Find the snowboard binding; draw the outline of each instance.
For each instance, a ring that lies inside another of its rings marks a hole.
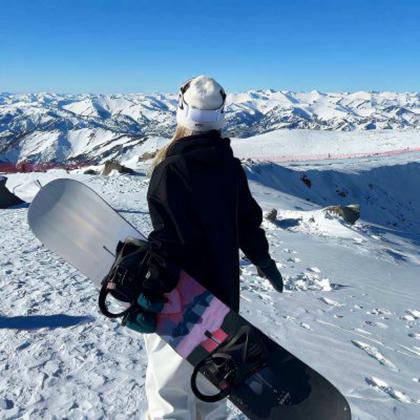
[[[136,300],[141,292],[142,286],[142,281],[146,275],[147,271],[149,256],[149,246],[147,242],[139,239],[128,237],[124,242],[120,241],[117,246],[115,260],[107,276],[103,279],[98,301],[101,312],[106,316],[110,318],[117,318],[125,316],[136,308]],[[127,308],[120,312],[115,313],[110,311],[106,303],[109,294],[119,301],[130,304]]]
[[[206,402],[216,402],[230,395],[231,389],[239,384],[243,383],[246,379],[265,366],[268,355],[268,351],[257,331],[249,326],[245,325],[239,329],[238,333],[228,340],[222,343],[208,356],[198,363],[194,369],[191,379],[191,387],[196,397]],[[205,395],[198,389],[197,382],[198,373],[202,373],[206,378],[220,389],[219,393],[212,395]],[[211,334],[207,334],[209,338],[212,338]]]

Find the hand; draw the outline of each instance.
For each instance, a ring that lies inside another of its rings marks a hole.
[[[283,292],[283,280],[281,274],[278,269],[276,265],[275,261],[270,258],[269,260],[265,261],[258,266],[257,267],[257,272],[259,276],[263,278],[267,278],[270,282],[274,289],[281,293]]]
[[[141,333],[148,334],[156,332],[157,326],[157,316],[163,309],[166,300],[161,296],[152,296],[141,292],[137,300],[137,307],[135,311],[128,314],[123,321],[125,325],[129,328]]]

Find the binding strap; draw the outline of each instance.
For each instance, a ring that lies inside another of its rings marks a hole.
[[[115,295],[115,290],[116,284],[111,282],[105,282],[100,290],[98,302],[99,307],[102,314],[109,318],[115,319],[116,318],[123,317],[129,313],[132,309],[131,305],[127,308],[120,312],[116,313],[110,312],[106,304],[106,300],[109,294]]]
[[[124,241],[120,241],[117,246],[115,260],[109,272],[102,281],[102,286],[99,295],[98,304],[101,312],[106,316],[110,318],[116,318],[123,317],[137,309],[136,301],[142,290],[142,285],[147,272],[150,255],[148,243],[144,240],[128,237]],[[130,306],[120,312],[114,313],[109,310],[106,303],[109,294],[119,301],[129,305]]]
[[[225,398],[229,395],[230,388],[221,389],[217,394],[211,395],[207,395],[202,393],[199,389],[197,385],[197,378],[198,374],[202,368],[206,368],[206,370],[212,370],[211,364],[213,364],[213,371],[215,366],[217,366],[217,361],[220,361],[224,364],[228,364],[232,359],[229,355],[221,353],[215,353],[210,356],[210,359],[206,358],[197,364],[193,371],[191,378],[191,386],[192,390],[196,397],[205,402],[209,402],[210,403],[219,401]],[[203,375],[205,376],[209,376],[204,370]]]
[[[226,341],[221,343],[213,352],[198,363],[195,367],[191,379],[191,387],[195,395],[200,399],[206,402],[216,402],[230,395],[232,388],[242,383],[250,376],[265,366],[268,355],[266,347],[258,331],[254,328],[248,325],[243,325],[236,334]],[[205,395],[198,389],[197,380],[199,371],[221,390],[215,395]]]

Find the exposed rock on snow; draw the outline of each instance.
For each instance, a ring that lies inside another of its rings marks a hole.
[[[102,175],[110,175],[112,171],[116,171],[121,174],[135,174],[135,172],[133,169],[126,167],[122,165],[118,162],[114,160],[110,160],[105,162],[104,168],[102,172]]]
[[[83,173],[87,175],[98,175],[99,173],[99,172],[95,170],[90,168],[90,169],[83,170],[85,171]]]
[[[313,204],[309,208],[323,208],[333,205],[347,206],[357,202],[363,209],[363,220],[393,229],[420,232],[420,197],[419,190],[420,154],[407,155],[412,158],[413,162],[406,162],[401,158],[375,159],[348,161],[322,162],[316,163],[312,166],[307,163],[282,166],[267,162],[263,162],[243,165],[249,178],[263,185],[294,197],[298,197],[303,201],[294,208],[289,205],[288,210],[280,210],[277,217],[281,220],[288,220],[288,224],[295,224],[297,229],[303,221],[309,229],[317,230],[322,233],[322,224],[334,226],[343,234],[350,231],[335,218],[328,218],[325,213],[317,212],[313,214],[295,209],[303,206],[302,202]],[[312,179],[312,187],[308,188],[300,179],[303,171]],[[337,188],[347,191],[346,196],[341,196],[336,193]],[[294,229],[294,227],[286,225],[287,228]]]
[[[344,221],[352,225],[360,218],[360,206],[357,204],[350,204],[352,205],[342,206],[341,205],[335,206],[330,206],[324,209],[325,212],[335,214],[342,218]]]
[[[265,219],[273,223],[276,221],[277,217],[277,210],[274,208],[268,212],[264,214]]]
[[[306,232],[304,233],[320,236],[331,236],[345,238],[354,238],[358,236],[354,231],[348,228],[347,224],[351,224],[346,221],[334,211],[327,211],[327,208],[313,211],[308,210],[304,211],[300,210],[296,211],[290,210],[280,210],[278,214],[278,219],[274,223],[277,227],[293,232]],[[337,208],[337,205],[332,208]]]
[[[301,177],[301,181],[309,188],[313,187],[312,186],[312,182],[309,177],[305,174],[304,173]]]
[[[146,161],[152,159],[156,156],[157,152],[158,151],[154,151],[152,152],[146,152],[139,156],[138,161]]]

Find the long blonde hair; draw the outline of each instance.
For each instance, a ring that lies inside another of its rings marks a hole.
[[[170,142],[160,149],[155,156],[148,171],[148,174],[150,177],[155,167],[165,159],[168,151],[171,146],[180,139],[189,136],[196,134],[197,132],[177,124],[175,132]]]

